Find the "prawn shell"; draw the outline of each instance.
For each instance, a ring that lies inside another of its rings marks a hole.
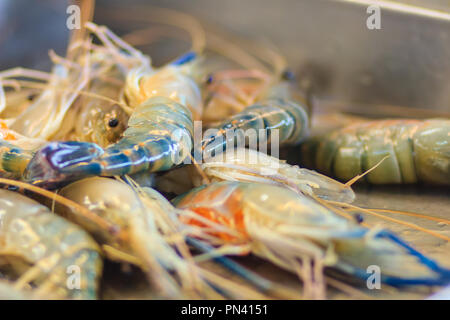
[[[28,165],[24,175],[27,180],[50,188],[54,188],[70,182],[91,176],[111,176],[138,173],[144,171],[154,172],[167,170],[180,164],[190,156],[193,145],[192,137],[193,131],[193,125],[191,113],[187,108],[173,100],[163,97],[154,97],[147,100],[135,109],[128,122],[128,127],[120,140],[104,149],[93,143],[68,141],[69,142],[52,142],[36,152]]]
[[[193,114],[195,119],[200,119],[203,107],[201,93],[199,88],[193,79],[183,73],[182,69],[187,67],[181,67],[173,65],[170,65],[155,71],[139,68],[141,69],[132,70],[127,77],[125,93],[131,107],[135,107],[141,104],[149,98],[160,96],[169,98],[187,107]]]
[[[428,181],[439,184],[450,185],[450,120],[440,120],[439,119],[426,121],[417,129],[412,138],[414,146],[415,158],[415,165],[417,174],[422,181]]]
[[[59,191],[60,195],[77,203],[85,207],[92,212],[121,229],[126,230],[128,227],[129,215],[134,212],[140,210],[139,201],[136,194],[125,184],[113,179],[100,177],[90,177],[72,183],[66,186]],[[100,229],[88,219],[82,217],[77,214],[74,218],[76,223],[93,235],[96,240],[102,243],[112,243],[116,241],[109,231]],[[63,212],[66,210],[57,205],[56,208]]]
[[[395,119],[397,120],[388,120],[368,121],[351,125],[335,131],[320,139],[316,137],[314,141],[321,141],[315,145],[311,142],[302,147],[302,153],[309,152],[316,155],[307,154],[306,158],[314,159],[315,166],[320,172],[337,178],[343,181],[349,180],[363,173],[376,166],[378,166],[362,178],[371,184],[409,183],[424,182],[445,185],[450,185],[450,121],[442,119],[424,120]]]
[[[390,183],[401,183],[401,175],[399,165],[395,155],[394,144],[391,137],[392,130],[383,130],[383,125],[378,123],[369,124],[367,130],[361,129],[357,131],[359,139],[363,141],[365,149],[365,151],[362,156],[363,170],[366,171],[382,162],[377,171],[376,169],[368,174],[367,178],[370,183],[376,184],[385,183],[386,180]]]
[[[369,276],[366,271],[370,265],[378,265],[383,271],[381,281],[397,286],[406,285],[441,285],[449,282],[450,270],[443,268],[436,262],[423,255],[394,234],[386,230],[364,228],[352,221],[339,216],[332,208],[325,207],[310,197],[300,195],[281,187],[266,184],[231,182],[218,182],[194,189],[187,194],[176,199],[175,202],[179,208],[195,211],[204,217],[243,234],[241,228],[245,229],[247,243],[236,243],[240,245],[248,245],[253,253],[291,271],[298,271],[298,261],[313,261],[321,265],[335,268],[357,278],[366,280]],[[237,242],[223,237],[219,233],[218,237],[225,241],[222,245],[229,246]],[[231,206],[227,206],[229,200],[237,201]],[[235,218],[233,225],[228,218]],[[192,223],[192,219],[185,222]]]
[[[40,275],[33,281],[38,285],[52,284],[55,288],[53,294],[57,296],[78,299],[94,299],[97,295],[98,284],[102,269],[102,261],[98,245],[84,230],[49,211],[48,208],[22,195],[11,191],[0,189],[0,241],[1,245],[0,254],[7,258],[12,255],[11,263],[20,271],[25,271],[23,265],[29,265],[40,266]],[[73,267],[78,267],[80,272],[80,288],[68,288],[70,274],[66,271]]]

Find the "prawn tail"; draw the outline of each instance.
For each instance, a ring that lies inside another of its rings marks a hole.
[[[392,286],[406,286],[423,285],[427,286],[444,285],[450,283],[450,270],[442,267],[435,261],[415,249],[398,236],[387,230],[364,230],[360,236],[355,236],[343,237],[336,241],[336,245],[335,249],[339,259],[335,266],[336,268],[350,273],[359,278],[368,282],[376,280],[375,273],[379,274],[379,280],[382,282]]]

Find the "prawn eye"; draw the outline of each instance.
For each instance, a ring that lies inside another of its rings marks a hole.
[[[112,128],[116,127],[119,123],[119,120],[117,118],[113,118],[108,121],[108,126]]]
[[[290,81],[295,80],[295,75],[291,70],[287,69],[284,71],[283,71],[282,75],[282,79],[285,80]]]

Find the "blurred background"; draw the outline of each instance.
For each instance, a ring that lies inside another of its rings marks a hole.
[[[173,8],[193,15],[201,21],[214,24],[222,29],[246,38],[270,44],[286,56],[291,67],[299,76],[302,83],[307,83],[316,99],[325,103],[362,108],[368,111],[394,106],[416,108],[450,112],[450,0],[373,1],[361,0],[229,0],[139,0],[131,1],[109,0],[97,0],[94,21],[100,24],[105,24],[120,35],[147,26],[146,14],[152,10],[152,6]],[[49,68],[48,50],[53,49],[60,54],[64,54],[69,35],[66,25],[68,1],[54,0],[31,1],[27,0],[0,0],[0,70],[21,65],[45,70]],[[158,42],[159,44],[140,48],[150,55],[156,64],[164,62],[181,51],[182,44]],[[367,8],[372,2],[381,5],[381,30],[369,30],[366,26]]]

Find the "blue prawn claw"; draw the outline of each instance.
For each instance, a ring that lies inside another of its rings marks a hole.
[[[25,180],[37,185],[47,188],[56,188],[66,183],[76,180],[78,176],[82,175],[84,177],[92,175],[97,175],[101,172],[98,163],[92,163],[92,160],[98,158],[104,153],[103,149],[94,143],[78,142],[51,142],[44,147],[37,151],[29,163],[25,171],[24,176]]]

